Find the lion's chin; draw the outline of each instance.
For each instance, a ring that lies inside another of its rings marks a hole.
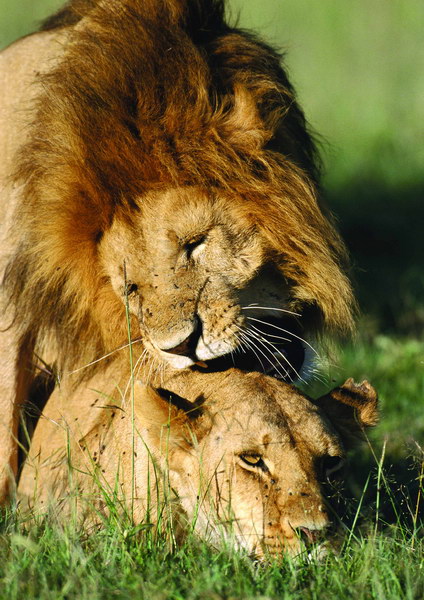
[[[195,365],[196,361],[191,358],[187,356],[180,355],[162,352],[163,351],[159,351],[161,359],[168,364],[174,369],[181,370],[189,368]]]

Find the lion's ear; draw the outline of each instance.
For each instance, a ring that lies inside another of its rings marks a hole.
[[[353,379],[349,378],[344,384],[336,388],[315,402],[325,411],[327,416],[338,431],[344,443],[349,447],[353,445],[357,441],[365,438],[365,428],[376,425],[378,421],[378,398],[377,393],[368,381],[364,381],[359,384],[355,383]]]
[[[230,140],[233,145],[252,152],[263,146],[269,139],[272,135],[265,128],[262,120],[259,115],[258,110],[257,103],[251,91],[241,84],[234,85],[234,93],[231,110],[222,114],[219,124],[219,128],[220,132],[225,139]]]
[[[153,442],[162,445],[165,441],[168,446],[186,444],[191,445],[195,439],[201,435],[200,419],[203,415],[202,407],[203,399],[199,398],[196,402],[192,403],[176,394],[164,389],[155,389],[136,380],[135,387],[134,407],[136,416],[142,429],[146,429]]]

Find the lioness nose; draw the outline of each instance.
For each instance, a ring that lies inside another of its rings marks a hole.
[[[196,316],[194,327],[192,333],[184,340],[179,344],[171,348],[164,350],[164,352],[195,358],[197,344],[202,334],[202,323],[200,319]]]
[[[318,529],[309,529],[311,528],[301,526],[296,528],[295,530],[300,540],[302,540],[306,547],[321,542],[325,540],[326,532],[329,526]]]

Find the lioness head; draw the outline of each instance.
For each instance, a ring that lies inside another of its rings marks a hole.
[[[137,405],[138,414],[147,426],[145,430],[167,456],[170,484],[177,494],[187,516],[200,536],[218,540],[223,533],[251,555],[258,557],[287,553],[296,555],[314,542],[323,542],[326,538],[330,520],[322,484],[341,464],[354,439],[362,436],[364,427],[377,423],[376,393],[367,382],[356,384],[351,380],[316,402],[312,402],[293,387],[256,374],[224,378],[221,386],[202,405],[186,405],[178,398],[168,398],[177,408],[169,413],[169,404],[161,398],[151,398],[157,410],[150,413],[147,402]],[[170,424],[170,434],[166,435],[161,427],[165,416]]]
[[[76,498],[83,513],[93,501],[99,511],[107,509],[108,501],[132,508],[132,516],[136,522],[163,520],[166,510],[172,508],[174,525],[193,527],[199,536],[218,544],[223,536],[253,556],[279,555],[285,552],[296,556],[313,542],[325,542],[330,521],[325,494],[321,485],[330,473],[337,469],[354,440],[362,436],[364,427],[375,424],[377,398],[374,390],[366,381],[359,385],[350,380],[317,401],[312,401],[291,386],[263,375],[232,370],[214,375],[214,385],[193,403],[166,390],[154,390],[141,384],[135,385],[134,428],[130,408],[97,406],[93,390],[82,402],[90,409],[91,420],[96,419],[94,427],[82,436],[85,421],[80,419],[83,410],[81,406],[62,420],[59,392],[55,391],[47,407],[49,417],[39,421],[18,489],[29,498],[39,497],[46,502],[50,492],[61,503],[72,497],[69,487],[71,481],[77,488]],[[64,423],[68,433],[64,436]]]

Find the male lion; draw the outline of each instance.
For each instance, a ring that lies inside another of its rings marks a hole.
[[[108,361],[118,361],[123,382],[137,363],[140,376],[158,386],[158,373],[203,365],[214,371],[235,365],[243,369],[260,369],[289,382],[305,373],[312,333],[343,333],[352,328],[352,294],[343,266],[344,248],[329,219],[323,213],[316,199],[317,170],[314,146],[278,54],[254,36],[226,24],[222,0],[71,0],[62,11],[46,22],[44,30],[9,47],[0,56],[1,79],[0,134],[3,151],[0,169],[2,239],[0,269],[5,273],[1,299],[0,380],[0,471],[0,496],[6,493],[6,464],[15,472],[18,407],[27,400],[38,367],[48,364],[69,390],[95,369],[102,371]],[[131,354],[116,352],[131,339]]]
[[[59,389],[53,393],[37,426],[19,485],[19,492],[25,503],[44,512],[53,503],[55,511],[66,514],[77,506],[79,514],[87,519],[86,525],[101,524],[102,516],[112,504],[118,506],[138,523],[157,523],[159,513],[163,525],[168,509],[174,531],[191,525],[201,537],[217,542],[223,534],[252,555],[259,557],[285,552],[296,556],[304,547],[302,541],[324,541],[330,521],[321,483],[337,468],[354,438],[362,436],[364,427],[374,425],[377,419],[377,395],[367,382],[357,385],[351,379],[316,402],[312,401],[292,386],[258,373],[246,373],[232,369],[214,376],[214,386],[191,402],[166,390],[154,391],[136,382],[133,408],[134,422],[130,403],[124,406],[117,392],[106,402],[93,390],[100,385],[96,378],[81,390],[77,390],[72,402],[62,397]]]

